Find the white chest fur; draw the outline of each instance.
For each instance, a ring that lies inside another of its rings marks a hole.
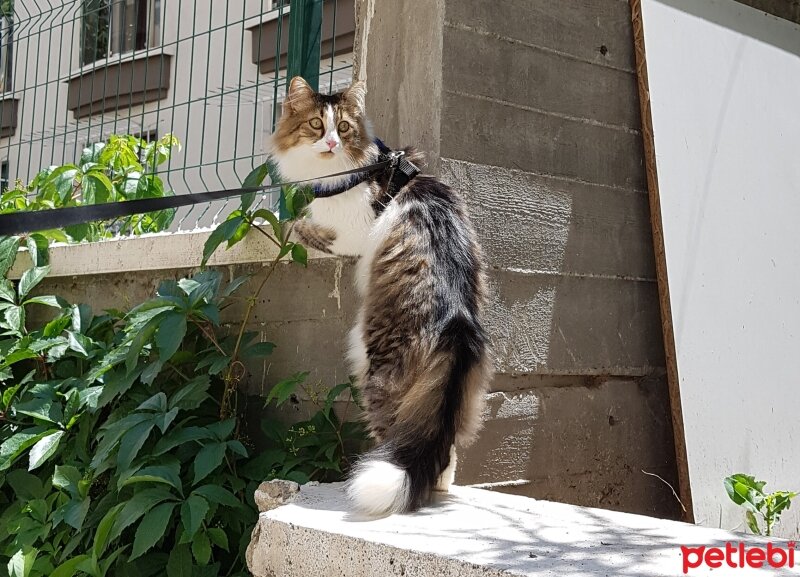
[[[311,220],[317,224],[331,229],[336,232],[336,239],[330,249],[336,254],[354,256],[362,256],[374,221],[374,213],[370,205],[370,193],[368,184],[361,184],[343,193],[329,198],[321,198],[312,202],[309,208]]]
[[[309,209],[312,222],[334,230],[336,234],[336,240],[331,247],[332,252],[342,255],[357,256],[364,254],[364,247],[374,221],[374,215],[370,202],[370,193],[368,184],[360,184],[341,194],[326,198],[321,198],[312,202]],[[357,167],[343,154],[337,154],[321,160],[319,153],[307,147],[298,147],[274,155],[281,175],[287,181],[295,181],[317,179],[320,184],[336,184],[337,179],[320,178],[327,174],[342,172]]]

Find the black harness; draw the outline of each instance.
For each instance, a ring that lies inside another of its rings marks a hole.
[[[0,214],[0,237],[66,227],[92,221],[107,220],[219,200],[251,193],[263,193],[280,190],[285,185],[302,185],[319,179],[308,179],[299,181],[279,183],[256,187],[223,190],[166,197],[133,200],[101,204],[36,211],[28,211]],[[378,215],[388,202],[411,180],[419,174],[419,169],[405,158],[405,151],[393,151],[376,138],[379,154],[373,164],[333,174],[328,177],[348,176],[336,186],[311,185],[315,197],[324,198],[340,194],[361,183],[371,179],[382,181],[385,174],[386,182],[381,198],[372,204]]]
[[[380,182],[384,180],[381,173],[386,175],[385,182],[379,198],[373,200],[372,206],[376,214],[380,214],[385,207],[396,195],[406,185],[419,174],[420,169],[405,157],[405,152],[401,150],[394,151],[384,144],[380,139],[376,138],[373,143],[378,147],[379,153],[375,164],[389,163],[386,167],[380,170],[353,174],[335,185],[317,184],[312,187],[315,198],[326,198],[343,193],[364,182],[374,179]]]

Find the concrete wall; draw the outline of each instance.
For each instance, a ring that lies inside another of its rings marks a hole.
[[[465,453],[456,481],[462,483],[525,480],[504,490],[573,503],[676,517],[680,508],[667,485],[642,471],[658,474],[675,486],[676,476],[646,188],[629,6],[623,0],[505,0],[501,2],[438,0],[429,2],[362,0],[360,20],[369,29],[357,73],[368,82],[368,106],[379,134],[392,144],[419,144],[434,155],[429,168],[465,196],[491,268],[492,299],[489,314],[497,367],[486,428],[476,446]],[[397,45],[409,45],[413,37],[414,51],[397,50]]]

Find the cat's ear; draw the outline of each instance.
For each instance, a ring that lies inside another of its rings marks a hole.
[[[364,114],[365,110],[366,84],[362,79],[353,83],[344,93],[344,97],[350,102],[354,104],[362,115]]]
[[[300,76],[296,76],[291,79],[283,106],[285,112],[292,112],[296,111],[301,103],[314,96],[314,92],[310,85]]]

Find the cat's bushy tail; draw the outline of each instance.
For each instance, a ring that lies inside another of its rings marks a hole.
[[[439,336],[437,350],[401,401],[399,412],[403,414],[386,433],[386,440],[371,451],[362,456],[352,473],[347,488],[348,496],[358,512],[372,516],[408,512],[416,509],[427,501],[440,476],[450,463],[451,451],[457,439],[462,444],[473,437],[480,423],[480,417],[487,377],[486,339],[480,324],[465,316],[459,315],[448,323]]]

